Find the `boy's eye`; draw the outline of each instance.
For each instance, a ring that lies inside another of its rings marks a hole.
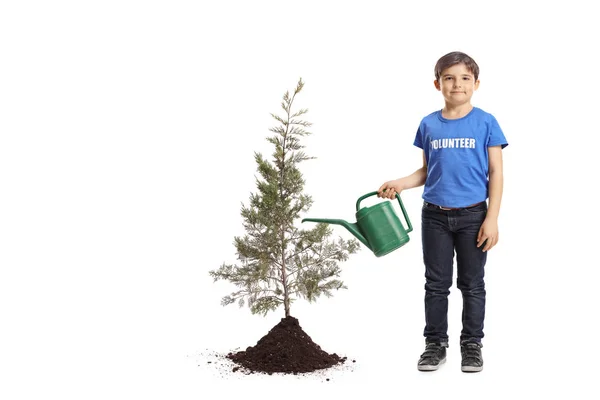
[[[463,80],[470,80],[470,77],[463,77]]]
[[[448,80],[452,80],[454,78],[451,77],[447,77],[444,79]]]

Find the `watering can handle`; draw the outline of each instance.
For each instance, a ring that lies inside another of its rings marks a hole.
[[[396,196],[400,205],[403,214],[408,226],[407,233],[411,232],[413,229],[412,225],[406,211],[404,206],[398,193],[396,193]],[[366,194],[362,196],[357,200],[356,207],[356,208],[357,213],[360,209],[360,202],[366,198],[377,194],[379,192],[375,191]]]

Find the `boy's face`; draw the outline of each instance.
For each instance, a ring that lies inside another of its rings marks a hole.
[[[456,106],[469,103],[474,92],[479,87],[479,80],[475,81],[474,76],[466,67],[463,63],[452,66],[442,71],[439,82],[437,79],[434,83],[437,90],[441,91],[444,98],[447,103]]]

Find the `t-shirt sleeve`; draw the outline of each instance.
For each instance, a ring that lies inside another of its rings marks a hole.
[[[503,150],[507,145],[508,147],[508,143],[500,126],[496,118],[492,116],[491,118],[490,131],[488,138],[488,142],[487,147],[491,147],[500,145]]]
[[[417,130],[413,144],[417,147],[423,149],[423,124],[420,124]]]

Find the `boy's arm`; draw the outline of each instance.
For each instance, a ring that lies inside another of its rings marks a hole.
[[[424,151],[422,157],[423,163],[422,167],[417,170],[410,175],[399,179],[394,182],[399,182],[400,188],[399,192],[402,190],[409,189],[421,186],[423,186],[425,183],[427,175],[427,163],[425,155]]]
[[[494,247],[497,243],[499,239],[498,226],[498,218],[503,190],[503,173],[502,150],[501,146],[494,146],[488,148],[489,168],[489,201],[487,215],[479,231],[477,247],[480,247],[485,241],[485,245],[482,250],[487,251]]]
[[[503,190],[503,163],[501,146],[495,146],[488,149],[489,161],[489,203],[487,216],[497,219],[499,214]]]
[[[423,166],[410,175],[394,180],[386,182],[378,189],[378,197],[381,197],[393,199],[396,193],[400,194],[402,190],[408,189],[424,185],[427,177],[427,163],[425,153],[423,151]]]

